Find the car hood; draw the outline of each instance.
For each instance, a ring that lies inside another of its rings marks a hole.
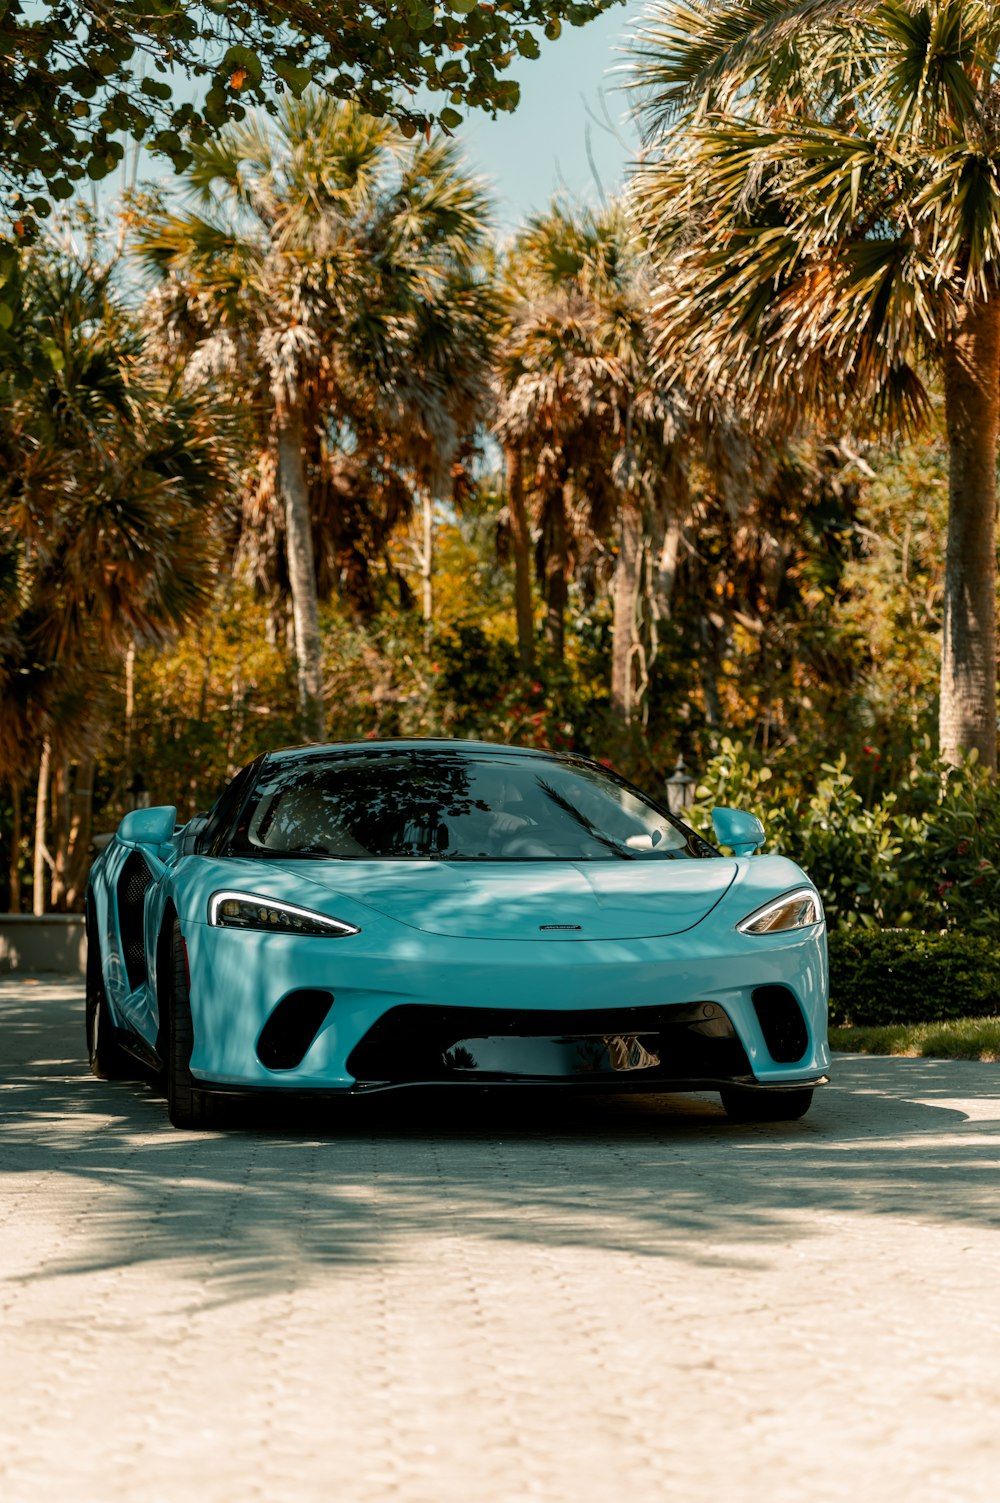
[[[304,880],[342,894],[408,926],[431,933],[461,938],[560,940],[641,938],[678,933],[694,927],[713,909],[731,885],[738,869],[735,861],[722,858],[667,861],[522,863],[368,862],[296,863],[296,874]]]

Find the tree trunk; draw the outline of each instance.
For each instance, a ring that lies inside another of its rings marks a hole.
[[[11,781],[12,819],[12,839],[9,864],[9,912],[16,914],[20,914],[22,901],[20,864],[22,832],[22,789],[20,781],[15,779]]]
[[[306,739],[320,741],[325,737],[322,648],[318,618],[318,604],[307,478],[304,459],[304,427],[301,407],[279,408],[277,414],[278,486],[285,512],[287,559],[292,602],[301,732]]]
[[[432,631],[434,599],[433,587],[434,549],[434,514],[432,497],[429,492],[424,494],[422,502],[422,526],[423,534],[420,558],[420,569],[422,589],[422,610],[424,621],[424,649],[429,651]]]
[[[612,708],[625,724],[630,723],[634,706],[634,660],[638,641],[636,627],[636,610],[640,580],[639,574],[642,549],[642,517],[639,508],[626,499],[621,510],[618,559],[614,583],[614,608],[611,689]]]
[[[34,843],[33,884],[33,915],[42,917],[46,911],[46,884],[45,879],[47,851],[46,838],[50,768],[50,743],[47,736],[43,742],[40,760],[36,802]]]
[[[519,659],[522,670],[528,675],[534,671],[534,619],[532,593],[530,555],[530,531],[524,497],[522,453],[518,447],[511,447],[506,451],[510,529],[515,571],[515,603]]]
[[[126,791],[131,787],[135,773],[133,762],[134,698],[134,674],[136,651],[136,644],[134,636],[129,642],[126,652],[124,665],[125,677],[124,763],[124,780]]]
[[[656,596],[661,616],[669,621],[672,613],[672,601],[678,565],[678,559],[683,530],[679,512],[672,512],[665,529],[656,569]]]
[[[80,906],[90,861],[90,846],[92,830],[93,788],[96,760],[93,755],[87,755],[78,763],[70,807],[68,854],[65,898],[67,911],[72,911]]]
[[[1000,394],[1000,297],[961,307],[944,352],[944,385],[949,454],[949,505],[940,691],[939,744],[942,758],[956,764],[975,747],[981,763],[995,773],[997,763],[996,706],[996,452]]]
[[[48,844],[51,857],[51,869],[50,906],[53,911],[63,911],[68,859],[69,829],[69,789],[70,777],[69,756],[67,752],[62,752],[56,757],[52,770],[50,787],[51,827],[51,837]]]
[[[244,719],[245,695],[242,680],[242,657],[238,656],[233,672],[231,687],[229,729],[227,741],[227,762],[230,767],[239,767],[243,759],[238,754],[244,727]]]
[[[544,563],[546,608],[545,629],[546,642],[554,659],[561,664],[564,656],[565,619],[568,598],[568,549],[566,499],[566,486],[555,484],[547,497],[545,522],[546,546]]]

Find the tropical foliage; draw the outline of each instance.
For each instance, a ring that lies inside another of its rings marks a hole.
[[[232,455],[227,430],[204,388],[192,383],[183,389],[149,357],[139,330],[109,283],[107,268],[46,246],[22,258],[18,271],[18,318],[10,333],[27,349],[44,349],[48,378],[21,383],[19,367],[0,386],[0,697],[0,770],[12,789],[15,840],[12,885],[17,890],[17,841],[23,792],[39,766],[53,769],[57,839],[54,856],[39,836],[35,866],[36,895],[47,856],[57,897],[78,895],[90,839],[89,816],[94,754],[106,721],[110,687],[130,642],[160,640],[195,617],[212,598]],[[42,830],[47,792],[44,776],[38,779]]]
[[[160,332],[165,356],[191,376],[220,379],[256,415],[256,472],[246,481],[244,545],[252,551],[259,582],[272,593],[284,574],[290,587],[303,733],[322,739],[325,718],[316,585],[336,581],[354,602],[367,603],[371,562],[385,552],[389,535],[411,504],[414,492],[450,499],[461,484],[486,397],[497,298],[478,268],[489,212],[480,187],[460,170],[453,148],[441,137],[408,146],[394,127],[317,94],[285,104],[273,129],[258,116],[194,152],[187,181],[203,202],[199,210],[153,213],[138,240],[139,255],[163,277],[146,313]]]
[[[949,445],[949,507],[939,710],[941,753],[953,762],[973,748],[990,768],[996,767],[996,448],[1000,395],[1000,141],[996,112],[1000,18],[995,5],[954,0],[759,5],[756,0],[660,0],[651,7],[638,44],[637,86],[641,88],[648,150],[636,181],[636,203],[665,268],[655,299],[658,355],[666,375],[729,395],[760,425],[788,430],[808,412],[821,423],[880,429],[911,426],[926,415],[928,372],[939,371]]]
[[[0,333],[0,829],[10,856],[0,902],[72,905],[86,861],[91,813],[106,831],[141,790],[189,816],[259,750],[306,736],[457,735],[574,750],[609,761],[655,792],[681,755],[697,775],[692,820],[707,831],[713,802],[751,805],[765,818],[771,847],[791,854],[817,877],[835,927],[1000,932],[999,807],[987,744],[940,735],[940,643],[955,621],[955,517],[992,485],[992,462],[956,489],[955,386],[942,352],[970,307],[993,306],[947,262],[938,288],[916,266],[936,231],[906,195],[927,142],[908,115],[888,146],[880,113],[896,96],[854,54],[833,0],[809,4],[810,29],[779,0],[715,7],[658,8],[649,145],[638,198],[587,209],[560,200],[497,245],[487,196],[443,133],[419,136],[314,89],[189,144],[181,195],[134,196],[107,253],[73,221],[8,259]],[[859,170],[855,198],[822,227],[848,148],[818,177],[763,138],[792,139],[805,121],[838,139],[878,134],[880,171]],[[896,270],[862,309],[852,267],[882,253]],[[855,309],[835,337],[821,293],[831,278]],[[885,8],[850,21],[870,46],[890,47]],[[761,255],[786,256],[793,231],[802,253],[762,282]],[[674,87],[661,68],[684,53],[687,72]],[[717,181],[727,131],[743,143]],[[902,287],[920,304],[907,325]]]
[[[559,205],[531,222],[515,242],[504,269],[510,296],[507,328],[498,363],[500,399],[494,431],[504,447],[509,489],[509,526],[517,570],[521,659],[531,667],[531,620],[525,608],[529,519],[537,531],[539,574],[543,582],[546,646],[556,663],[563,659],[569,580],[573,574],[588,582],[590,594],[614,575],[615,648],[610,697],[617,713],[628,724],[648,680],[648,652],[638,629],[640,584],[648,562],[644,554],[676,519],[684,470],[678,444],[687,427],[687,404],[683,392],[668,393],[651,371],[646,323],[649,281],[645,251],[619,204],[599,215],[584,212],[574,215]]]
[[[320,7],[269,0],[168,5],[119,0],[111,7],[96,0],[49,0],[42,13],[22,0],[5,0],[0,7],[4,42],[0,54],[0,191],[21,237],[82,179],[104,178],[124,157],[123,134],[169,158],[177,171],[189,166],[191,146],[203,146],[225,123],[244,119],[246,102],[271,106],[275,93],[300,98],[311,83],[334,100],[355,102],[371,115],[395,117],[410,137],[434,121],[451,129],[462,119],[456,105],[500,111],[517,107],[519,84],[505,73],[514,57],[536,58],[545,42],[559,37],[563,22],[582,26],[618,0],[504,0],[494,6],[470,0],[448,0],[444,6],[413,0],[385,6],[326,0]],[[198,79],[206,85],[203,99],[193,103],[189,84]]]
[[[1000,867],[995,859],[1000,826],[1000,798],[995,781],[974,761],[960,769],[935,761],[929,741],[912,749],[908,765],[898,769],[893,787],[870,791],[879,771],[863,766],[879,754],[870,748],[859,769],[849,769],[845,753],[822,763],[804,787],[800,761],[779,751],[764,762],[726,738],[705,771],[692,818],[711,836],[710,808],[717,804],[754,808],[768,831],[768,848],[790,856],[808,870],[822,892],[829,919],[834,926],[936,929],[946,927],[993,936],[1000,935]]]
[[[835,923],[996,924],[991,847],[995,822],[990,784],[973,771],[952,775],[942,802],[933,746],[935,657],[943,589],[946,450],[933,435],[885,453],[814,434],[766,444],[737,425],[702,425],[672,405],[676,427],[643,431],[638,535],[643,562],[628,639],[648,647],[646,681],[628,722],[614,696],[622,517],[629,493],[620,481],[631,378],[614,350],[641,347],[638,314],[616,347],[607,308],[642,307],[644,256],[616,210],[599,216],[558,205],[530,225],[495,270],[477,251],[457,264],[479,307],[505,315],[494,358],[496,405],[482,407],[433,509],[433,616],[423,614],[423,499],[435,441],[419,417],[431,363],[415,358],[416,311],[369,253],[351,323],[322,325],[322,361],[311,369],[307,492],[328,735],[459,734],[586,751],[656,787],[680,753],[701,770],[704,800],[750,803],[764,814],[773,843],[817,870]],[[276,497],[271,374],[258,348],[269,327],[298,328],[249,255],[242,279],[222,256],[174,263],[135,316],[127,313],[111,270],[55,247],[24,257],[20,348],[44,344],[51,381],[9,386],[9,476],[3,517],[22,604],[6,643],[5,713],[7,798],[27,858],[31,799],[52,787],[46,844],[59,854],[69,791],[92,789],[102,823],[120,812],[134,772],[186,815],[210,802],[221,781],[260,750],[301,735],[282,513]],[[213,462],[199,482],[197,467],[146,515],[144,443],[168,410],[198,416],[211,453],[187,436],[186,464]],[[562,463],[569,499],[563,658],[547,641],[550,542],[544,512],[552,470]],[[508,424],[524,396],[518,441],[526,538],[527,629],[517,623]],[[139,229],[143,258],[158,264],[217,214],[218,197],[207,212],[168,216],[153,204]],[[72,654],[42,659],[26,602],[72,603]],[[577,307],[587,340],[534,339],[559,300]],[[50,426],[80,382],[103,427]],[[31,551],[71,526],[76,551],[85,546],[84,514],[102,526],[90,553]],[[384,338],[378,375],[366,361],[371,332],[389,315],[410,368]],[[126,584],[114,565],[114,527],[132,512],[134,538]],[[83,345],[129,384],[76,374]],[[492,471],[488,421],[509,449],[505,464]],[[252,250],[254,214],[239,205],[233,217]],[[476,367],[476,404],[492,344],[485,331]],[[14,893],[32,877],[13,842]],[[197,505],[175,535],[165,535],[175,506]],[[21,493],[31,489],[39,522],[29,537]],[[399,144],[387,177],[394,184],[413,149]],[[418,257],[421,278],[441,265],[434,245]],[[621,254],[622,303],[605,267]],[[39,573],[47,556],[61,573],[56,587]],[[77,681],[83,710],[75,720],[68,700]],[[79,510],[84,474],[94,507]],[[48,775],[37,771],[48,738]]]

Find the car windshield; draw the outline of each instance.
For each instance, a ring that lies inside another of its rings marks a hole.
[[[280,857],[328,857],[342,859],[536,860],[659,860],[716,853],[671,816],[614,776],[587,765],[554,758],[441,750],[371,750],[277,759],[265,764],[242,812],[229,847],[232,853]]]

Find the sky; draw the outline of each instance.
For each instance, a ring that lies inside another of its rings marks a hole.
[[[642,0],[629,0],[582,28],[565,27],[556,42],[542,41],[540,58],[511,68],[521,87],[521,100],[516,112],[493,119],[479,112],[471,112],[455,134],[464,146],[469,164],[492,183],[499,230],[509,232],[531,212],[545,207],[555,193],[562,191],[577,199],[598,203],[601,190],[609,195],[617,190],[637,149],[637,134],[621,84],[620,71],[626,60],[619,50],[644,7]]]

